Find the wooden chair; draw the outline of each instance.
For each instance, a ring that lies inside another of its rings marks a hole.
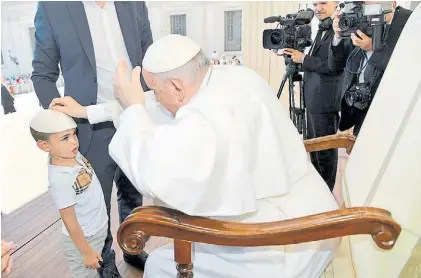
[[[174,258],[177,264],[178,277],[193,277],[191,242],[198,242],[228,246],[252,246],[285,245],[339,237],[343,237],[335,258],[324,272],[323,277],[394,278],[421,278],[421,176],[421,172],[417,166],[421,165],[421,134],[420,130],[421,116],[421,75],[417,69],[421,63],[421,55],[417,41],[421,41],[421,6],[409,20],[402,34],[355,145],[353,136],[337,135],[305,141],[307,151],[313,151],[332,148],[353,148],[342,181],[342,185],[346,208],[320,214],[278,222],[254,224],[245,224],[220,221],[199,217],[193,217],[175,210],[159,207],[142,207],[134,210],[119,228],[117,238],[121,248],[126,252],[132,254],[139,253],[144,247],[144,236],[156,236],[174,239],[175,251]]]
[[[370,234],[380,248],[387,249],[392,248],[401,230],[400,226],[392,219],[389,212],[381,209],[366,207],[344,209],[290,220],[267,223],[248,224],[220,221],[202,217],[189,216],[179,211],[163,207],[153,206],[136,208],[119,228],[117,239],[122,249],[128,254],[137,254],[143,250],[146,236],[156,236],[174,239],[175,251],[175,260],[178,264],[177,268],[181,277],[192,277],[191,242],[197,242],[228,246],[258,246],[294,244],[299,243],[357,234]],[[351,150],[356,138],[351,135],[338,134],[331,136],[307,140],[304,142],[308,152],[341,147]]]

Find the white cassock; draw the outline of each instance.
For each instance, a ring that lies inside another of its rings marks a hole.
[[[155,125],[142,105],[133,105],[126,109],[120,117],[120,124],[109,148],[110,154],[132,182],[139,192],[154,199],[155,204],[170,207],[191,215],[238,222],[263,222],[283,220],[338,209],[337,205],[327,186],[309,161],[301,138],[269,85],[254,72],[246,67],[226,66],[211,66],[199,91],[188,104],[179,109],[172,124]],[[195,243],[193,261],[194,278],[236,277],[240,278],[303,277],[318,277],[333,257],[339,239],[304,244],[269,247],[229,247]],[[177,277],[172,243],[152,251],[147,261],[144,278],[173,278]]]

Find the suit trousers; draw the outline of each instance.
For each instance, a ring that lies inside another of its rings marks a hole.
[[[110,264],[115,264],[115,252],[111,249],[113,238],[110,229],[110,224],[111,198],[113,187],[113,182],[115,178],[117,190],[117,194],[119,218],[120,225],[133,209],[142,206],[143,196],[139,193],[113,160],[110,156],[108,151],[108,147],[115,132],[115,128],[111,122],[107,122],[94,125],[94,129],[90,146],[85,156],[92,165],[102,186],[107,212],[109,218],[107,235],[102,253],[103,262],[102,266],[105,267]]]
[[[338,112],[318,113],[312,113],[307,111],[307,139],[310,139],[330,135],[336,134],[338,130],[339,116]],[[327,184],[330,190],[333,191],[336,179],[337,166],[338,160],[338,153],[337,149],[331,149],[333,150],[328,150],[310,153],[311,162]]]

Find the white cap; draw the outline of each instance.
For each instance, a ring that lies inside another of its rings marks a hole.
[[[33,118],[30,123],[31,128],[38,132],[45,133],[54,133],[61,132],[72,129],[76,128],[77,126],[75,122],[71,117],[64,113],[53,110],[48,109],[44,109],[36,114]]]
[[[199,53],[201,48],[191,39],[185,36],[175,34],[171,34],[156,41],[151,45],[150,45],[145,54],[143,61],[143,69],[151,73],[161,73],[176,69],[184,65]]]

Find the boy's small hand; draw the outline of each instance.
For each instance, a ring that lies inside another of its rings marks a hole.
[[[66,97],[57,98],[53,99],[53,100],[49,106],[49,109],[55,110],[61,112],[62,112],[72,117],[77,118],[82,118],[86,119],[87,117],[87,111],[86,107],[82,106],[70,96],[66,96]]]
[[[100,261],[102,262],[103,260],[100,253],[97,253],[92,250],[91,252],[85,254],[84,257],[84,263],[87,268],[92,269],[96,269],[100,268],[99,260]]]

